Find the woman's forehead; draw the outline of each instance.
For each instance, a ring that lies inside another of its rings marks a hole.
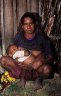
[[[25,19],[24,17],[23,23],[28,22],[33,22],[32,18],[28,17],[26,17]]]

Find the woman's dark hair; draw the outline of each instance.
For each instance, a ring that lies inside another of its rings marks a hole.
[[[18,32],[21,32],[22,30],[22,25],[24,22],[24,18],[30,17],[33,21],[34,24],[36,24],[36,19],[34,14],[30,12],[25,12],[27,13],[23,13],[25,14],[21,17],[18,28],[17,29]]]
[[[23,31],[22,28],[22,24],[24,23],[24,19],[28,17],[32,19],[34,24],[36,25],[35,28],[36,32],[35,30],[35,33],[40,33],[41,31],[41,18],[38,13],[32,12],[25,12],[27,13],[23,13],[25,14],[21,17],[18,28],[17,29],[17,33],[19,33]]]
[[[36,24],[36,20],[34,15],[32,14],[34,13],[27,12],[25,13],[24,14],[21,19],[21,24],[25,23],[24,22],[24,19],[28,17],[30,17],[33,21],[34,24]]]

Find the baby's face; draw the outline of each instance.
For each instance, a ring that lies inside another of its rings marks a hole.
[[[13,56],[16,51],[18,51],[18,48],[14,45],[12,45],[9,50],[10,50],[9,55],[12,56]]]

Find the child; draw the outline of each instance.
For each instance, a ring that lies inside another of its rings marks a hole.
[[[31,52],[21,47],[16,47],[18,46],[11,44],[13,45],[9,45],[9,47],[7,49],[7,55],[13,58],[14,59],[19,62],[23,62],[23,64],[29,66],[27,65],[32,64],[36,57],[37,56],[42,52],[38,51],[35,51],[33,50],[31,55]],[[21,63],[18,64],[21,65]]]
[[[19,62],[23,62],[26,58],[27,59],[30,54],[30,51],[26,50],[24,50],[21,46],[20,48],[15,45],[11,44],[13,45],[9,45],[7,49],[7,55],[11,57]]]

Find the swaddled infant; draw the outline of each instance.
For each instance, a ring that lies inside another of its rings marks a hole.
[[[21,47],[17,47],[16,45],[10,45],[7,49],[7,54],[11,57],[19,62],[24,62],[24,64],[28,64],[27,65],[32,63],[34,60],[36,56],[40,54],[40,51],[33,51],[32,55],[30,51],[25,49]]]

